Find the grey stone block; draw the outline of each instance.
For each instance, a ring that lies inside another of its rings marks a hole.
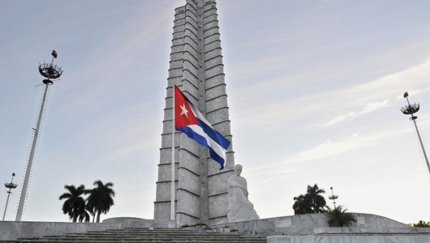
[[[213,67],[218,65],[222,65],[223,61],[222,62],[222,58],[223,57],[219,56],[214,58],[208,60],[208,61],[205,62],[205,68],[208,69],[212,68]]]
[[[178,212],[187,213],[185,214],[190,215],[199,218],[200,216],[200,198],[197,196],[184,190],[178,190],[177,194],[178,198],[178,201],[184,202],[185,203],[178,204],[177,208]]]
[[[205,52],[209,52],[215,50],[213,49],[217,49],[221,48],[221,41],[214,41],[212,42],[211,42],[207,44],[205,44]]]
[[[176,32],[175,34],[174,32],[172,36],[173,38],[174,39],[184,38],[184,32]],[[178,51],[180,50],[175,50],[174,52],[172,49],[172,53],[180,52]]]
[[[216,48],[218,49],[212,49],[211,51],[205,52],[205,60],[208,60],[212,58],[220,56],[221,58],[222,56],[222,52],[221,48]]]
[[[197,195],[200,195],[200,180],[199,175],[195,175],[197,174],[191,172],[183,167],[180,167],[178,171],[178,177],[182,180],[179,180],[178,184],[178,188],[187,190],[188,191]]]
[[[210,27],[205,29],[204,32],[204,38],[209,37],[207,36],[211,36],[215,34],[219,34],[219,27],[215,26],[216,27]]]
[[[178,60],[176,61],[171,61],[169,67],[170,69],[181,68],[183,67],[183,60]]]
[[[217,10],[216,8],[213,8],[209,9],[207,12],[206,10],[203,14],[204,19],[205,18],[212,15],[217,15]]]
[[[220,96],[211,100],[206,102],[206,110],[208,113],[219,109],[221,108],[228,107],[227,101],[227,97],[225,94],[224,96]]]
[[[157,193],[156,194],[156,201],[170,201],[171,197],[170,198],[171,188],[171,183],[169,180],[168,182],[158,183],[155,185],[157,186],[156,189]],[[175,187],[177,190],[177,183],[175,183]]]
[[[223,121],[229,121],[229,109],[228,107],[224,107],[211,112],[208,112],[206,115],[206,119],[209,121],[213,124],[217,124],[222,122]],[[226,135],[227,134],[221,133],[224,135]]]
[[[182,46],[184,45],[176,45],[178,46],[173,46],[171,47],[171,51],[172,53],[183,52],[184,47]]]
[[[162,148],[172,147],[172,134],[170,133],[166,133],[168,134],[162,134]],[[174,144],[175,142],[175,146],[179,145],[179,133],[175,133],[175,138]]]
[[[159,168],[158,175],[158,181],[170,181],[171,179],[171,165],[170,158],[168,162],[168,163],[162,165],[162,168]],[[178,168],[179,164],[175,164],[175,179],[176,181],[178,178],[178,173],[176,173],[177,170],[178,172]]]
[[[179,160],[181,161],[180,165],[195,173],[195,174],[199,174],[200,172],[200,159],[199,155],[194,154],[187,150],[183,149],[181,149],[180,152],[180,156]]]

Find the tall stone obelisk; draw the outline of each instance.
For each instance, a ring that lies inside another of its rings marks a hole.
[[[229,111],[227,100],[225,78],[216,4],[215,0],[186,0],[186,5],[175,9],[175,14],[166,99],[163,125],[162,142],[160,153],[160,162],[158,168],[158,180],[156,184],[156,199],[154,207],[154,219],[170,219],[171,192],[172,110],[172,83],[176,84],[197,108],[202,112],[213,127],[231,141],[232,137],[230,128]],[[232,174],[234,163],[234,153],[231,145],[226,155],[227,159],[224,170],[220,170],[220,165],[210,159],[207,149],[179,132],[175,132],[175,169],[176,203],[175,218],[178,225],[200,222],[213,223],[225,221],[227,217],[228,197],[227,179]]]

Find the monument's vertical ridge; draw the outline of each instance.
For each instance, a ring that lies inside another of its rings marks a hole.
[[[222,134],[231,141],[231,134],[221,50],[221,46],[216,5],[215,0],[186,0],[186,5],[175,9],[175,15],[168,81],[163,126],[162,140],[154,214],[154,219],[170,219],[171,160],[172,110],[173,83],[177,85],[191,101],[206,117],[209,122]],[[217,222],[226,219],[228,202],[227,197],[228,190],[226,180],[231,175],[234,162],[232,146],[228,149],[225,169],[219,171],[219,164],[211,160],[207,149],[199,145],[185,135],[177,132],[175,136],[175,149],[176,215],[176,221],[180,225],[202,221],[207,222]]]
[[[204,5],[203,12],[203,24],[204,34],[203,38],[204,48],[204,59],[205,83],[206,117],[213,127],[231,141],[232,137],[230,126],[229,114],[229,110],[227,102],[227,98],[225,78],[218,19],[216,4],[215,0],[207,0]],[[208,184],[209,220],[214,221],[220,220],[227,214],[228,198],[228,193],[227,180],[230,175],[234,165],[233,143],[226,154],[227,158],[225,169],[220,171],[218,165],[214,163],[209,163],[208,178]]]
[[[158,166],[158,179],[156,185],[156,199],[154,209],[154,219],[170,219],[170,203],[171,197],[170,193],[171,183],[171,156],[172,146],[171,142],[172,130],[172,94],[173,96],[172,87],[173,83],[180,85],[182,78],[184,42],[185,12],[185,7],[180,7],[175,9],[175,15],[172,39],[168,80],[164,113],[162,137],[160,152],[160,162]],[[175,170],[177,171],[179,164],[179,133],[175,133]],[[175,183],[177,184],[178,180],[177,173],[175,173]]]

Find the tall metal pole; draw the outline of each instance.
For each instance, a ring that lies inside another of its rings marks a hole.
[[[171,169],[171,215],[170,219],[175,221],[175,97],[176,87],[174,83],[172,86],[173,90],[172,111],[172,148]]]
[[[57,58],[57,53],[54,49],[51,54],[53,57],[51,63],[44,63],[39,65],[39,73],[47,79],[42,80],[45,85],[42,101],[37,121],[36,127],[34,130],[34,134],[32,143],[31,150],[28,161],[21,193],[16,217],[15,221],[21,221],[22,216],[25,204],[25,202],[28,190],[28,186],[32,168],[34,158],[41,124],[47,96],[49,85],[53,84],[53,80],[60,78],[64,70],[54,64],[54,59]]]
[[[430,174],[430,166],[428,158],[423,144],[418,128],[415,120],[413,120],[417,133],[419,140],[426,162],[426,163]]]
[[[8,204],[9,199],[11,192],[11,190],[16,188],[18,185],[13,183],[13,178],[14,180],[15,173],[13,173],[12,176],[11,182],[9,183],[5,183],[5,187],[9,189],[7,192],[8,194],[7,198],[4,212],[3,216],[2,221],[4,221],[6,215]]]
[[[404,98],[406,98],[408,105],[402,108],[401,109],[402,113],[403,113],[406,115],[411,115],[411,118],[410,118],[414,123],[418,137],[423,153],[427,166],[429,172],[430,174],[430,164],[427,156],[426,151],[421,138],[418,127],[416,122],[417,116],[414,116],[414,113],[418,112],[420,108],[419,104],[415,104],[411,105],[408,98],[408,94],[406,91],[404,94]]]
[[[417,135],[419,139],[419,140],[423,153],[425,160],[430,174],[430,164],[427,156],[426,151],[421,138],[418,127],[416,121],[416,116],[415,118],[412,114],[411,116],[412,116],[411,118],[413,122],[416,129]],[[406,97],[408,104],[410,105],[408,98]]]
[[[42,119],[45,106],[46,98],[48,90],[49,84],[47,83],[46,82],[43,97],[40,110],[39,113],[36,127],[34,131],[34,134],[31,149],[30,155],[28,160],[27,167],[23,184],[17,213],[15,221],[21,221],[22,216],[25,202],[27,193],[29,180],[30,176],[36,148],[39,132]]]

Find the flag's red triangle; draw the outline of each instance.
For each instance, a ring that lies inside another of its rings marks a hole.
[[[175,101],[174,99],[175,115],[175,129],[184,126],[192,125],[196,125],[199,123],[198,122],[195,116],[190,107],[190,105],[183,94],[176,85],[172,85],[174,86],[174,93]]]

